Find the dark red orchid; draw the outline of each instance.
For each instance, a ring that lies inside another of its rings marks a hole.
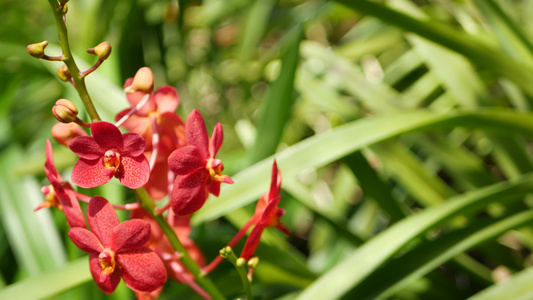
[[[223,133],[221,124],[217,123],[210,139],[209,139],[203,117],[198,110],[193,110],[189,115],[186,122],[186,135],[187,145],[172,152],[168,159],[168,163],[171,170],[177,175],[174,184],[171,196],[172,210],[179,215],[187,215],[196,211],[202,207],[208,197],[209,193],[218,196],[220,192],[220,184],[223,182],[231,184],[233,182],[229,176],[220,174],[225,169],[221,161],[215,157],[223,142]]]
[[[93,136],[83,136],[75,138],[69,145],[69,148],[80,157],[74,166],[72,174],[72,181],[77,185],[86,188],[92,188],[108,182],[113,176],[118,178],[122,184],[130,188],[135,189],[142,187],[148,181],[150,174],[149,164],[146,158],[143,154],[145,147],[145,141],[141,136],[135,133],[128,133],[122,134],[116,126],[107,122],[100,121],[91,123],[91,131]]]
[[[276,161],[274,161],[272,169],[271,187],[268,194],[263,194],[259,200],[258,205],[257,203],[253,219],[258,217],[258,220],[251,232],[246,242],[240,257],[248,260],[252,258],[259,243],[261,235],[265,228],[270,226],[274,227],[287,234],[291,234],[286,226],[280,222],[279,218],[286,212],[282,209],[277,207],[280,200],[279,194],[281,185],[281,174],[277,167]]]
[[[67,220],[68,225],[71,227],[86,227],[85,220],[74,190],[68,182],[64,182],[57,170],[53,160],[51,141],[47,140],[45,150],[46,160],[44,166],[46,176],[50,183],[50,186],[44,186],[41,190],[45,195],[45,202],[41,203],[34,211],[47,207],[55,207],[63,211]]]
[[[111,204],[103,197],[95,196],[89,202],[87,216],[89,226],[92,232],[84,228],[71,228],[68,233],[72,241],[82,250],[89,253],[89,264],[91,273],[96,283],[103,292],[109,294],[114,291],[122,278],[127,286],[136,291],[145,292],[151,292],[163,286],[167,277],[165,268],[159,256],[150,249],[144,246],[150,238],[151,229],[149,223],[139,219],[130,220],[120,223],[118,217]]]
[[[152,169],[150,179],[144,187],[153,199],[157,200],[166,196],[168,192],[168,166],[167,159],[171,152],[180,147],[185,145],[185,126],[183,121],[175,112],[179,104],[179,97],[174,87],[168,86],[164,86],[156,90],[154,94],[150,94],[153,89],[153,74],[149,68],[145,67],[139,70],[134,78],[130,78],[125,82],[124,90],[129,91],[126,95],[131,107],[118,113],[116,117],[116,122],[131,114],[121,125],[129,130],[142,136],[146,142],[146,148],[145,155],[149,159]],[[145,104],[137,110],[136,108],[146,95],[149,97]],[[134,113],[130,114],[135,107]],[[152,155],[157,156],[152,159]]]

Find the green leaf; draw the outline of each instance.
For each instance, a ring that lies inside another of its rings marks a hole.
[[[45,272],[22,281],[17,282],[6,287],[0,290],[0,299],[39,299],[51,297],[88,281],[92,278],[89,269],[88,257],[84,257],[56,269]]]
[[[531,282],[533,282],[533,268],[530,267],[514,275],[503,282],[493,285],[469,298],[469,300],[495,300],[506,299],[525,300],[533,298],[533,291],[531,288]]]
[[[295,97],[294,94],[294,82],[295,74],[299,61],[299,46],[303,35],[301,26],[297,26],[291,33],[289,45],[282,57],[282,64],[281,73],[273,84],[266,98],[264,98],[258,113],[257,126],[257,134],[254,146],[251,150],[251,155],[250,162],[254,163],[274,153],[282,137],[286,124],[289,119]]]
[[[497,109],[468,112],[446,113],[438,113],[421,110],[416,110],[371,117],[345,124],[325,133],[319,134],[304,140],[244,170],[233,176],[234,185],[223,185],[220,197],[210,199],[192,218],[193,225],[220,217],[257,199],[261,194],[268,190],[268,185],[270,181],[270,170],[273,158],[278,161],[278,165],[285,179],[293,178],[306,168],[317,168],[323,166],[370,145],[379,143],[391,138],[408,133],[458,127],[462,126],[482,129],[505,134],[512,131],[533,136],[533,114]]]
[[[438,238],[436,240],[424,243],[402,256],[391,261],[367,278],[364,283],[352,290],[348,295],[364,295],[368,298],[389,298],[404,287],[456,256],[488,240],[492,240],[509,230],[525,225],[533,219],[533,210],[529,210],[498,220],[481,220],[473,223],[471,227],[466,228]]]
[[[363,245],[347,258],[321,277],[299,295],[298,299],[331,299],[338,298],[360,283],[381,266],[396,253],[411,241],[436,226],[457,216],[471,213],[491,203],[498,201],[502,203],[517,199],[533,191],[533,174],[529,174],[514,181],[500,183],[462,195],[448,199],[445,203],[433,206],[425,210],[399,222]]]

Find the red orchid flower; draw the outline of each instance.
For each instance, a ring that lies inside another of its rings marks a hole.
[[[84,216],[76,196],[76,193],[68,182],[62,182],[63,180],[56,168],[53,159],[51,142],[47,139],[45,150],[46,160],[44,166],[45,174],[51,184],[42,188],[41,190],[45,196],[45,202],[41,203],[34,211],[36,211],[46,207],[55,207],[64,212],[67,222],[70,227],[86,227]]]
[[[276,228],[289,235],[291,233],[286,226],[280,222],[279,218],[286,212],[282,209],[277,207],[280,200],[279,194],[281,185],[281,174],[277,167],[276,161],[274,161],[272,169],[271,187],[268,194],[262,195],[256,207],[255,214],[251,219],[258,218],[258,220],[251,232],[246,242],[240,257],[248,260],[252,258],[259,243],[261,235],[265,228],[270,226]]]
[[[118,217],[111,204],[103,197],[95,196],[89,202],[87,216],[89,226],[92,232],[84,228],[71,228],[68,233],[72,241],[82,250],[89,253],[89,264],[91,273],[96,283],[103,292],[109,294],[114,291],[122,278],[127,286],[136,291],[145,292],[151,292],[163,286],[166,281],[167,276],[165,268],[159,256],[150,249],[144,246],[150,238],[150,224],[142,220],[136,219],[130,220],[120,223]]]
[[[168,159],[168,163],[171,170],[177,175],[174,184],[171,196],[172,210],[179,215],[187,215],[196,211],[202,207],[208,197],[209,193],[218,196],[220,192],[220,184],[223,182],[231,184],[233,182],[229,176],[220,174],[225,169],[221,161],[215,157],[223,142],[223,133],[221,124],[217,123],[212,134],[211,139],[209,139],[203,117],[198,110],[193,110],[188,117],[186,123],[186,135],[187,145],[172,152]]]
[[[143,209],[137,209],[131,212],[130,220],[137,218],[147,221],[151,226],[151,237],[146,246],[158,253],[166,267],[169,278],[175,281],[183,283],[187,283],[194,280],[194,276],[183,266],[178,256],[175,255],[175,251],[165,235],[155,220]],[[191,257],[199,266],[205,266],[205,259],[201,250],[189,236],[191,231],[190,222],[190,215],[184,216],[180,216],[173,214],[168,214],[167,220],[169,224],[173,229],[176,235]]]
[[[141,187],[148,181],[150,174],[148,161],[143,154],[145,147],[144,139],[139,135],[135,133],[128,133],[122,134],[116,126],[107,122],[100,121],[91,123],[91,131],[93,136],[83,136],[75,138],[69,145],[69,148],[80,157],[73,168],[72,175],[72,181],[77,185],[86,188],[92,188],[108,182],[113,176],[118,178],[122,184],[132,189],[136,189]]]
[[[167,195],[168,191],[168,164],[167,159],[170,153],[176,149],[185,145],[185,126],[183,121],[175,112],[179,104],[179,97],[174,87],[168,86],[164,86],[156,90],[154,94],[150,94],[153,89],[153,74],[149,68],[143,67],[137,73],[134,78],[130,78],[125,82],[124,90],[127,91],[126,95],[131,107],[118,113],[115,119],[130,132],[136,133],[142,136],[146,142],[146,149],[145,154],[150,163],[152,173],[149,180],[145,186],[144,186],[151,197],[156,200],[161,199]],[[136,108],[146,95],[149,97],[144,105],[137,110]],[[120,122],[126,115],[131,115],[124,121]]]

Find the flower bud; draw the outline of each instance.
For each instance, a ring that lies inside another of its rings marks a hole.
[[[64,5],[68,3],[66,2],[69,2],[69,0],[59,0],[60,3]]]
[[[246,265],[246,261],[245,259],[241,257],[242,258],[238,258],[236,261],[236,264],[234,264],[238,267],[241,267],[245,265]]]
[[[57,120],[63,123],[69,123],[74,122],[77,118],[78,111],[76,107],[71,101],[64,99],[59,99],[56,103],[52,109],[53,114]]]
[[[44,50],[47,46],[48,45],[48,41],[42,41],[44,42],[31,44],[27,46],[27,52],[32,56],[36,58],[43,58],[45,55]]]
[[[72,77],[66,65],[62,65],[62,66],[58,68],[57,73],[57,74],[60,79],[61,80],[67,82],[68,80],[69,82]]]
[[[88,135],[78,124],[74,123],[57,123],[52,127],[51,132],[52,137],[59,143],[67,147],[71,141],[75,138],[79,136],[86,136]]]
[[[103,61],[107,59],[111,53],[111,44],[106,41],[101,43],[95,47],[87,50],[88,53],[93,54],[97,56],[99,60]]]
[[[152,93],[154,86],[154,77],[152,72],[150,68],[146,67],[141,67],[137,72],[132,81],[130,86],[127,87],[123,90],[127,93],[133,93],[139,91],[148,94]]]
[[[248,262],[248,264],[247,262],[249,268],[256,268],[259,262],[259,258],[256,256],[252,257]]]

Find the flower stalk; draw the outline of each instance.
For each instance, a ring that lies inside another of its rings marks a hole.
[[[134,190],[136,196],[141,205],[154,219],[158,224],[173,248],[177,253],[179,255],[180,259],[194,277],[196,282],[214,299],[225,299],[225,298],[212,282],[206,277],[202,276],[201,268],[198,265],[191,257],[188,253],[185,248],[179,240],[174,231],[170,226],[163,215],[155,213],[155,204],[144,188],[140,188]]]
[[[55,18],[62,50],[63,54],[63,61],[71,74],[74,85],[92,121],[100,121],[100,118],[88,93],[84,78],[84,77],[80,75],[80,71],[76,64],[70,49],[67,30],[64,20],[64,12],[63,8],[59,6],[57,0],[48,0],[52,9]]]

